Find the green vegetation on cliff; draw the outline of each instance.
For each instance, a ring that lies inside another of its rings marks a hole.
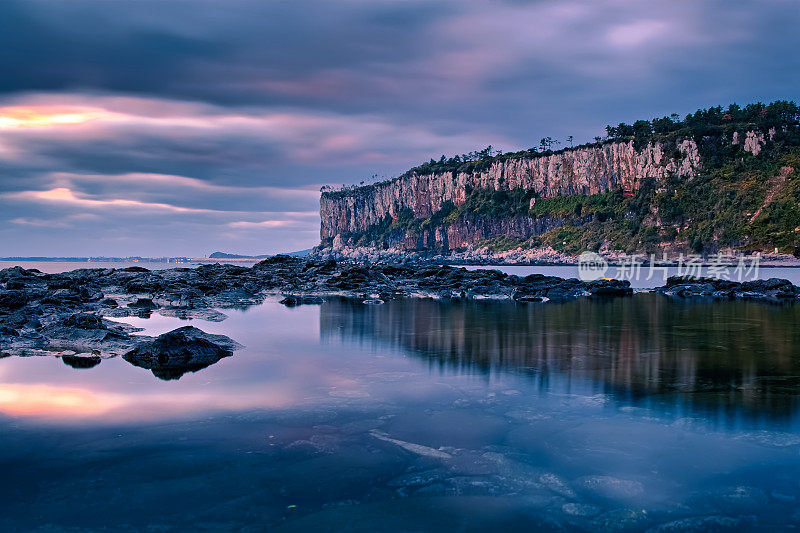
[[[562,251],[573,253],[588,249],[597,250],[605,243],[616,249],[632,252],[658,253],[661,243],[676,243],[689,251],[706,253],[727,247],[757,250],[770,250],[777,248],[784,253],[800,255],[800,148],[795,138],[794,145],[775,142],[756,157],[748,153],[724,158],[724,163],[714,168],[707,168],[692,180],[670,178],[659,182],[648,180],[630,197],[620,191],[592,196],[566,196],[538,200],[533,215],[565,215],[573,207],[575,212],[566,218],[564,225],[541,236],[542,242]],[[588,223],[578,217],[590,213],[594,215]]]

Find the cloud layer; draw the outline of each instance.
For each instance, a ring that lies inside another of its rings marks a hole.
[[[656,2],[549,0],[373,0],[268,2],[252,0],[139,0],[135,2],[7,0],[0,4],[0,70],[12,74],[0,78],[0,254],[198,255],[218,249],[235,252],[262,253],[309,247],[317,242],[317,202],[319,185],[360,182],[372,175],[390,176],[421,160],[492,145],[508,150],[534,146],[542,136],[585,140],[601,133],[603,125],[719,104],[796,97],[800,14],[793,2],[727,0]]]

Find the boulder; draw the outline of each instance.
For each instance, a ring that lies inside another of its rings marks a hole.
[[[233,351],[241,347],[238,343],[223,335],[212,335],[192,326],[185,326],[161,335],[150,341],[142,342],[122,357],[133,365],[151,370],[155,376],[165,380],[179,379],[184,374],[188,372],[195,372],[216,363],[221,359],[233,355]]]

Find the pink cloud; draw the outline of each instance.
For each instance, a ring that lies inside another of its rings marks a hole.
[[[204,213],[215,212],[215,210],[188,208],[164,203],[150,203],[124,199],[95,199],[83,194],[78,194],[67,188],[55,188],[50,190],[36,191],[23,191],[3,194],[5,199],[61,204],[65,204],[85,208],[120,208],[154,210],[160,210],[181,213]]]
[[[215,106],[154,99],[72,95],[39,95],[13,98],[11,106],[0,107],[0,122],[4,117],[8,125],[0,157],[14,161],[34,159],[41,142],[70,144],[95,140],[104,141],[142,137],[163,138],[174,142],[191,141],[194,146],[207,146],[206,154],[236,152],[237,147],[230,139],[242,139],[242,146],[263,146],[263,153],[277,153],[293,163],[328,166],[345,164],[352,165],[379,160],[405,162],[443,153],[456,153],[487,144],[512,146],[508,139],[483,131],[436,132],[422,124],[403,124],[375,115],[350,115],[295,109],[243,109],[235,112]],[[239,157],[239,164],[244,164],[257,155],[248,153],[246,157]]]

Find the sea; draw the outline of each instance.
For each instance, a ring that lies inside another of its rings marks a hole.
[[[116,357],[91,368],[75,369],[54,356],[0,358],[0,531],[702,531],[790,531],[800,520],[800,306],[737,301],[687,303],[645,291],[626,298],[538,303],[474,301],[395,300],[376,305],[337,298],[287,309],[275,297],[249,309],[221,309],[228,318],[220,323],[154,315],[116,319],[143,328],[142,334],[157,335],[185,325],[231,337],[245,347],[205,369],[165,379]],[[572,277],[564,267],[537,267],[535,272]],[[767,277],[786,277],[781,269],[764,269]],[[504,267],[510,273],[531,273],[530,267]],[[36,268],[52,272],[56,265],[41,263]]]

